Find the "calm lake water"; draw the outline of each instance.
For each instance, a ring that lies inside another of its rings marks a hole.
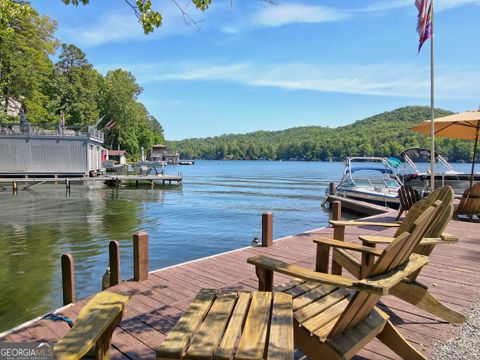
[[[150,269],[152,270],[249,245],[255,236],[260,237],[261,211],[274,211],[274,237],[278,238],[327,225],[328,211],[321,207],[329,180],[339,179],[343,170],[342,163],[245,161],[198,161],[195,166],[169,166],[165,172],[172,174],[183,171],[184,182],[181,187],[155,188],[122,188],[118,190],[109,188],[90,189],[85,186],[72,185],[71,193],[67,196],[63,185],[46,185],[19,192],[14,197],[10,191],[0,192],[1,215],[0,220],[0,322],[0,331],[5,330],[56,308],[62,305],[60,258],[63,253],[71,253],[75,261],[77,299],[101,290],[101,278],[108,264],[108,241],[119,240],[121,247],[121,263],[122,279],[132,278],[132,233],[142,229],[149,233]]]

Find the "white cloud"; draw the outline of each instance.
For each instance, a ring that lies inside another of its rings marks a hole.
[[[216,64],[197,62],[186,62],[177,64],[160,63],[154,64],[140,64],[122,67],[133,70],[139,82],[144,84],[149,83],[171,81],[219,81],[236,83],[251,86],[272,87],[291,90],[305,90],[323,92],[333,92],[366,95],[411,97],[424,98],[429,97],[429,68],[411,64],[375,64],[369,65],[339,64],[331,65],[295,63],[285,64],[271,64],[247,62],[242,62],[231,64]],[[437,88],[436,94],[438,98],[457,99],[470,99],[480,97],[480,91],[477,85],[480,81],[480,73],[477,67],[471,66],[437,68],[436,84]]]
[[[243,16],[220,26],[220,30],[226,33],[237,33],[245,31],[250,31],[259,28],[279,27],[291,24],[332,22],[346,19],[350,16],[347,12],[330,7],[317,5],[310,5],[299,3],[289,2],[283,2],[279,4],[257,4],[249,10],[245,10]]]
[[[282,2],[276,5],[259,2],[242,4],[241,8],[236,2],[231,8],[224,3],[215,3],[206,13],[202,13],[192,7],[188,8],[188,13],[199,21],[199,30],[212,29],[231,34],[263,28],[278,27],[291,24],[332,22],[345,20],[357,16],[363,12],[379,13],[402,8],[409,8],[415,12],[414,0],[380,0],[359,8],[343,9],[319,5],[311,5],[298,2]],[[63,39],[84,46],[95,46],[113,42],[128,41],[146,41],[176,35],[183,35],[199,31],[195,26],[186,24],[179,10],[171,2],[167,1],[160,10],[164,20],[163,26],[152,34],[145,36],[142,29],[135,16],[129,11],[114,14],[110,12],[99,15],[97,21],[78,28],[59,28]],[[443,11],[466,5],[480,5],[480,0],[436,0],[436,11]]]
[[[167,6],[159,10],[163,17],[163,23],[161,28],[146,36],[143,31],[142,27],[132,12],[128,11],[124,13],[105,13],[99,16],[96,22],[77,28],[72,28],[60,29],[62,38],[66,38],[67,41],[73,42],[82,46],[96,46],[112,42],[131,41],[145,41],[167,37],[173,35],[182,35],[194,32],[198,30],[193,24],[187,24],[180,11],[172,6],[171,2],[166,2]],[[194,17],[199,13],[194,10],[189,14]],[[199,21],[203,20],[199,17]]]
[[[336,9],[323,6],[313,6],[301,4],[289,3],[281,3],[283,4],[268,6],[264,7],[253,16],[253,22],[259,26],[270,27],[274,27],[296,23],[318,23],[335,21],[344,19],[349,16],[342,11]]]
[[[131,40],[143,35],[141,28],[133,15],[118,14],[116,15],[109,15],[101,20],[96,24],[79,28],[69,29],[64,32],[67,38],[80,45],[92,46],[99,45],[111,42],[127,40]]]

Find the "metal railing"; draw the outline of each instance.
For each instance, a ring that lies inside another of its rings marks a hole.
[[[104,133],[91,126],[62,126],[50,124],[27,124],[22,126],[17,123],[4,123],[0,125],[0,136],[5,135],[12,136],[40,136],[71,137],[75,136],[80,137],[85,137],[102,142],[104,141]]]

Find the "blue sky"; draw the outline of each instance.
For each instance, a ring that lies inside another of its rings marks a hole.
[[[416,11],[413,0],[284,1],[276,0],[276,6],[261,0],[216,0],[206,13],[199,13],[189,6],[188,13],[198,21],[198,27],[186,25],[180,13],[170,0],[153,1],[164,16],[164,26],[146,37],[130,9],[120,0],[92,0],[88,6],[64,6],[60,0],[33,0],[32,4],[42,13],[59,21],[57,37],[64,42],[76,44],[85,51],[90,62],[102,73],[119,67],[131,71],[144,89],[140,99],[162,124],[169,140],[262,130],[275,130],[304,125],[341,126],[377,113],[408,105],[429,105],[429,41],[417,56]],[[480,36],[480,0],[436,0],[435,36],[436,58],[436,106],[455,111],[475,109],[480,106],[480,48],[477,43]],[[188,0],[178,0],[179,4],[187,4]]]

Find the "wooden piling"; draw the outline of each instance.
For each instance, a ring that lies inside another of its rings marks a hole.
[[[148,269],[149,265],[148,250],[148,234],[143,231],[139,231],[133,234],[133,244],[134,252],[133,256],[134,266],[134,281],[143,281],[148,279]]]
[[[75,302],[75,292],[74,269],[74,262],[73,258],[71,254],[64,254],[61,258],[62,281],[63,295],[63,304],[66,305]]]
[[[334,232],[333,237],[335,240],[344,241],[345,239],[345,226],[341,225],[334,225]],[[339,201],[334,201],[333,204],[332,216],[332,220],[341,220],[341,202]],[[332,260],[332,268],[331,273],[335,275],[342,275],[342,268],[339,264]]]
[[[333,208],[332,213],[332,220],[341,220],[341,202],[339,201],[333,201],[332,204]]]
[[[269,247],[273,245],[273,213],[271,212],[265,212],[263,213],[262,214],[262,247]]]
[[[16,193],[18,189],[18,186],[16,181],[13,181],[12,184],[12,189],[13,193]]]
[[[330,195],[334,196],[335,194],[335,183],[331,182],[329,184],[329,195]],[[333,205],[332,206],[332,202],[329,202],[329,208],[332,209]]]
[[[112,240],[109,244],[109,255],[110,277],[110,286],[114,286],[120,284],[120,249],[118,241]]]

